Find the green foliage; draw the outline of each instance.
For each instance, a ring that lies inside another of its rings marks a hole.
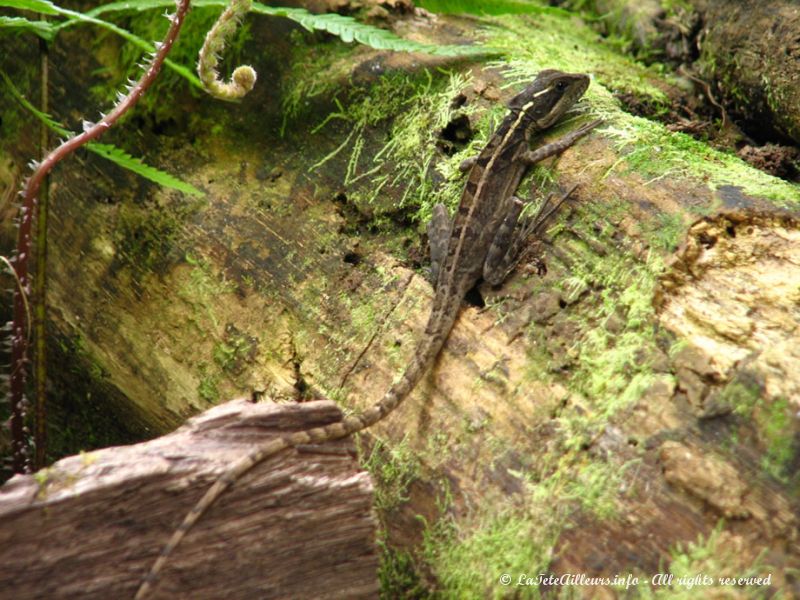
[[[95,142],[91,142],[86,146],[90,151],[111,161],[119,166],[145,178],[159,185],[180,191],[195,197],[202,197],[204,193],[192,185],[182,181],[165,172],[144,163],[138,158],[132,156],[123,150],[113,145]]]
[[[213,358],[215,363],[224,372],[235,375],[241,373],[245,366],[251,361],[256,349],[257,340],[251,337],[229,325],[226,329],[225,339],[215,343],[213,351]]]
[[[205,375],[198,385],[197,391],[200,398],[211,404],[215,404],[219,399],[219,391],[217,385],[216,378],[210,375]]]
[[[618,221],[625,210],[625,203],[608,201],[604,203],[585,203],[575,212],[574,229],[601,243],[609,251],[602,256],[577,240],[565,240],[574,263],[570,267],[571,275],[560,283],[563,296],[567,301],[585,294],[590,301],[582,304],[569,318],[578,328],[574,347],[569,350],[576,363],[570,387],[586,398],[589,405],[578,411],[566,411],[559,418],[567,447],[577,449],[590,437],[604,428],[610,417],[635,402],[655,378],[649,363],[641,358],[656,347],[655,334],[651,325],[656,320],[652,299],[658,276],[663,270],[663,260],[654,252],[643,262],[623,249],[617,249],[613,240],[614,229],[610,224]],[[611,332],[599,325],[614,317],[622,323],[619,331]],[[606,223],[606,227],[598,231],[597,223]]]
[[[0,0],[0,8],[16,8],[22,10],[30,10],[45,14],[65,17],[65,21],[57,21],[37,22],[31,21],[27,28],[41,37],[54,38],[62,29],[79,24],[91,24],[108,30],[120,36],[147,53],[155,53],[155,47],[149,42],[112,23],[94,17],[89,13],[83,13],[59,7],[46,0]],[[166,67],[175,71],[196,87],[202,87],[201,83],[192,70],[167,58],[164,62]],[[19,22],[13,28],[20,29]],[[4,24],[0,22],[0,31]],[[174,7],[174,2],[169,4]]]
[[[340,145],[311,168],[318,168],[349,148],[350,154],[345,170],[345,185],[350,186],[349,198],[358,205],[373,205],[369,211],[378,213],[403,207],[414,207],[416,219],[424,222],[429,218],[433,206],[440,201],[451,207],[458,200],[463,182],[463,174],[457,169],[460,161],[475,154],[488,137],[490,114],[479,123],[480,130],[467,145],[452,156],[443,157],[438,145],[440,133],[455,117],[471,114],[475,106],[459,108],[453,106],[453,99],[468,83],[468,75],[441,71],[437,77],[427,70],[415,75],[389,72],[368,87],[359,88],[344,101],[334,99],[337,109],[312,131],[317,131],[332,121],[340,121],[351,124],[351,131]],[[379,148],[366,148],[366,129],[386,122],[393,118],[386,144]],[[392,201],[392,206],[373,206],[383,200]]]
[[[789,466],[794,458],[796,449],[791,408],[788,401],[782,397],[763,399],[761,390],[758,385],[734,380],[726,385],[719,394],[719,400],[732,406],[736,414],[755,426],[759,440],[764,449],[761,459],[761,466],[764,471],[783,483],[789,483],[793,478],[796,483],[800,480],[797,475],[789,473]]]
[[[60,10],[47,0],[3,0],[0,3],[0,7],[12,8],[20,10],[26,10],[43,14],[54,15],[59,14]]]
[[[369,456],[363,462],[363,467],[369,471],[376,483],[375,506],[378,511],[386,512],[409,500],[406,494],[408,485],[419,476],[421,467],[418,459],[406,440],[390,446],[377,438]]]
[[[380,598],[387,600],[393,600],[401,598],[424,600],[436,597],[425,586],[416,570],[415,562],[413,556],[407,552],[390,548],[383,539],[378,541],[381,554],[381,560],[378,572],[380,587]]]
[[[774,200],[776,204],[788,207],[798,206],[800,195],[796,185],[769,175],[748,165],[734,154],[717,150],[681,132],[671,132],[662,125],[640,117],[625,115],[616,117],[603,132],[616,144],[616,151],[623,155],[609,170],[606,176],[618,168],[626,168],[626,172],[638,172],[650,182],[673,176],[680,178],[695,177],[705,182],[712,189],[727,185],[734,185],[742,188],[745,193]]]
[[[427,44],[401,38],[389,31],[362,23],[352,18],[334,13],[313,14],[303,9],[265,6],[259,3],[253,3],[252,13],[289,18],[310,31],[317,30],[326,32],[336,36],[348,43],[354,41],[381,50],[420,52],[444,56],[460,56],[472,54],[485,54],[492,51],[482,47]],[[38,35],[51,39],[62,29],[77,23],[87,23],[110,29],[151,53],[154,49],[149,43],[114,25],[98,18],[101,15],[118,12],[145,11],[175,7],[173,0],[135,0],[105,4],[84,13],[61,8],[45,0],[0,0],[0,7],[28,10],[45,14],[67,17],[65,22],[30,21],[19,17],[12,22],[0,21],[0,27],[28,30]],[[193,7],[223,7],[227,5],[227,0],[194,0]],[[192,74],[192,82],[197,83],[196,77]]]
[[[426,532],[424,551],[426,561],[431,564],[441,587],[449,598],[506,598],[510,590],[499,582],[499,575],[513,573],[515,578],[521,573],[538,573],[546,569],[551,560],[551,550],[555,542],[557,529],[550,523],[540,523],[530,514],[503,512],[498,508],[495,514],[485,510],[483,515],[476,518],[469,528],[456,524],[452,517],[444,517],[431,529]],[[539,591],[534,585],[520,588],[514,588],[515,598],[539,598]]]
[[[180,191],[196,197],[203,196],[203,192],[191,185],[178,179],[170,174],[148,165],[119,148],[109,144],[94,142],[89,142],[85,147],[90,151],[106,159],[159,185]],[[49,115],[40,111],[29,102],[16,88],[6,74],[0,71],[0,75],[11,93],[20,103],[50,129],[63,137],[70,137],[75,134],[66,129]]]
[[[795,447],[794,443],[792,409],[788,401],[784,398],[778,398],[769,403],[765,403],[757,415],[757,425],[760,435],[766,446],[766,451],[761,461],[761,465],[764,470],[777,479],[786,482],[790,481],[787,472],[795,454]]]
[[[388,31],[361,23],[352,18],[332,13],[314,15],[302,9],[268,7],[254,2],[253,13],[286,17],[298,23],[310,31],[315,30],[324,31],[338,37],[348,43],[354,41],[381,50],[416,52],[442,56],[459,56],[494,53],[494,50],[477,46],[462,46],[427,44],[401,38]]]
[[[455,520],[450,511],[425,532],[424,557],[449,598],[507,598],[509,590],[498,579],[501,574],[513,574],[514,582],[519,575],[545,572],[552,560],[554,548],[561,532],[568,524],[577,510],[598,519],[612,518],[617,514],[617,499],[627,471],[636,461],[621,466],[614,462],[589,461],[583,452],[565,452],[555,448],[553,452],[537,457],[536,465],[524,471],[508,471],[522,482],[526,489],[525,494],[507,503],[489,501],[466,519]],[[514,598],[540,598],[540,592],[536,586],[514,587]]]
[[[51,41],[63,29],[80,24],[90,24],[112,32],[129,42],[119,52],[119,60],[107,68],[113,85],[96,86],[93,91],[102,101],[113,100],[114,88],[135,73],[144,55],[152,54],[156,48],[147,39],[160,39],[168,24],[161,16],[160,9],[171,10],[174,6],[173,0],[135,0],[101,5],[84,13],[62,8],[46,0],[0,0],[0,7],[34,11],[63,18],[63,20],[35,21],[20,17],[1,17],[0,29],[31,33]],[[298,8],[269,7],[255,2],[250,12],[267,16],[287,18],[298,23],[310,31],[323,31],[338,37],[345,42],[357,42],[381,50],[416,52],[445,56],[456,56],[492,53],[491,49],[478,46],[457,46],[429,44],[403,39],[388,31],[359,22],[352,18],[336,14],[313,14]],[[192,67],[207,32],[217,18],[222,7],[227,6],[227,0],[196,0],[192,3],[194,10],[181,31],[181,43],[176,44],[165,64],[167,71],[176,77],[161,76],[155,84],[160,93],[146,95],[142,101],[152,111],[170,110],[169,106],[156,100],[176,86],[182,78],[199,91],[202,86]],[[243,45],[249,35],[246,22],[237,32],[225,51],[231,65],[241,63]],[[125,16],[132,31],[103,19],[110,15]]]
[[[362,23],[352,18],[334,13],[313,14],[303,9],[266,6],[257,2],[253,4],[251,12],[268,16],[285,17],[298,23],[310,31],[324,31],[338,37],[347,43],[355,41],[377,49],[398,51],[417,52],[446,56],[457,56],[480,53],[485,54],[487,50],[479,47],[426,44],[401,38],[386,30]],[[137,10],[149,10],[157,8],[171,8],[175,3],[169,0],[133,0],[102,5],[86,14],[96,16],[110,12]],[[223,7],[228,4],[227,0],[194,0],[193,7],[213,6]]]
[[[0,29],[15,29],[21,32],[32,33],[40,37],[49,42],[54,40],[56,32],[49,22],[40,20],[36,21],[29,20],[21,17],[14,17],[0,16]]]
[[[757,584],[746,585],[722,584],[721,579],[757,578],[769,575],[776,568],[764,562],[768,552],[765,547],[753,560],[750,552],[743,551],[746,543],[743,538],[729,533],[723,530],[723,521],[707,536],[699,535],[695,542],[679,543],[670,551],[669,573],[674,577],[672,584],[653,587],[640,585],[637,589],[637,597],[643,600],[691,600],[702,597],[709,598],[761,599],[769,597],[784,598],[780,593],[773,595],[774,589]],[[700,584],[703,575],[712,578],[715,583],[709,584],[708,580]],[[653,574],[644,574],[640,579],[649,580]]]
[[[675,251],[684,233],[686,227],[682,215],[678,214],[659,213],[657,217],[650,221],[646,221],[641,224],[644,233],[652,248],[658,251],[669,252]]]

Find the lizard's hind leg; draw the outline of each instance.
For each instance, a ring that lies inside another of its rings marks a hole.
[[[516,263],[513,256],[518,245],[515,239],[515,233],[519,217],[524,207],[525,203],[517,197],[513,196],[506,216],[497,231],[484,261],[483,270],[483,279],[491,285],[499,285],[506,277]]]
[[[443,262],[446,256],[452,223],[444,204],[438,204],[433,207],[432,217],[427,227],[431,261],[431,277],[434,287],[437,287],[438,276]]]
[[[522,257],[522,251],[532,236],[539,235],[550,218],[572,194],[578,186],[576,184],[564,194],[551,206],[551,201],[553,194],[549,194],[542,203],[535,216],[525,223],[518,223],[519,216],[524,206],[523,202],[514,195],[509,213],[497,233],[484,263],[483,274],[484,281],[494,286],[500,285],[517,265]]]

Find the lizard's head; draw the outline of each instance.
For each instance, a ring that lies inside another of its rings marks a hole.
[[[511,111],[523,117],[527,130],[536,129],[546,129],[558,120],[583,94],[589,86],[590,78],[584,74],[565,73],[557,70],[542,70],[533,82],[509,101],[508,106]]]

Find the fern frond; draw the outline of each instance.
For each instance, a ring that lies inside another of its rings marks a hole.
[[[330,33],[349,43],[354,41],[381,50],[416,52],[446,56],[458,56],[478,54],[492,54],[498,52],[494,49],[478,46],[442,45],[420,43],[402,38],[389,31],[362,23],[352,18],[333,13],[315,14],[299,8],[273,7],[254,2],[252,8],[253,13],[271,16],[284,17],[294,21],[310,31],[317,30]],[[101,5],[87,12],[87,16],[96,17],[110,12],[129,11],[141,11],[167,7],[174,3],[170,0],[129,0]],[[227,7],[228,0],[195,0],[192,5],[196,7],[213,6]]]
[[[140,159],[129,154],[122,149],[110,144],[91,142],[86,146],[89,150],[121,167],[162,186],[180,191],[195,197],[202,197],[204,193],[192,185],[177,178],[166,172],[146,164]]]
[[[0,16],[0,29],[15,29],[21,32],[25,32],[32,33],[42,38],[47,41],[51,41],[55,38],[56,30],[50,22],[40,20],[34,21],[21,17],[14,17]]]
[[[202,191],[187,183],[167,173],[149,165],[119,148],[110,144],[91,142],[85,146],[88,150],[122,167],[159,185],[180,191],[196,197],[205,195]],[[10,79],[4,72],[0,71],[0,76],[8,87],[10,91],[17,101],[50,129],[63,137],[70,137],[74,134],[59,123],[46,113],[39,110],[26,99],[13,84]]]
[[[415,52],[444,56],[458,56],[497,53],[495,49],[479,46],[426,44],[402,38],[389,31],[362,23],[352,18],[334,13],[313,14],[303,9],[268,7],[254,2],[253,12],[263,14],[286,17],[298,23],[309,31],[320,30],[336,36],[348,43],[355,41],[379,50]]]
[[[156,50],[154,45],[123,28],[116,25],[95,17],[91,11],[84,13],[63,8],[58,6],[47,0],[0,0],[0,8],[10,8],[34,11],[44,14],[61,16],[67,19],[63,22],[49,24],[54,36],[63,29],[79,24],[91,24],[109,30],[138,47],[146,53],[153,54]],[[191,68],[186,67],[166,58],[164,64],[177,73],[196,87],[202,88],[202,84]],[[174,2],[165,2],[158,6],[174,6]],[[38,31],[31,32],[39,35]]]

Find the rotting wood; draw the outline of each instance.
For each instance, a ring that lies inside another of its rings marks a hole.
[[[329,401],[281,405],[235,400],[208,410],[168,436],[137,445],[109,448],[64,459],[34,476],[17,476],[0,489],[0,561],[4,566],[0,581],[3,597],[21,599],[50,598],[130,598],[171,531],[209,485],[228,465],[258,442],[314,424],[327,424],[342,419],[341,411]],[[286,452],[241,479],[196,527],[166,567],[153,598],[340,598],[371,597],[377,594],[376,522],[372,510],[372,486],[368,474],[358,469],[350,440],[328,445],[327,452]]]

